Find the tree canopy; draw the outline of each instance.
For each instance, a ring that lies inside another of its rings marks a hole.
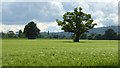
[[[110,29],[106,30],[104,35],[105,37],[105,39],[112,40],[112,39],[116,39],[117,35],[117,34],[114,30]]]
[[[18,37],[21,38],[22,32],[22,30],[19,30],[19,32]]]
[[[13,38],[15,36],[13,31],[8,31],[7,34],[9,38]]]
[[[29,39],[35,39],[38,35],[40,30],[41,29],[37,28],[36,24],[32,21],[30,22],[25,26],[24,31],[25,36]]]
[[[79,8],[75,8],[74,11],[75,12],[66,12],[63,16],[63,21],[61,21],[57,19],[56,22],[59,23],[57,24],[63,28],[60,28],[66,32],[73,32],[75,36],[74,38],[74,42],[79,42],[79,39],[82,34],[86,32],[88,32],[88,30],[93,28],[96,24],[95,22],[93,25],[93,20],[91,16],[91,14],[87,14],[83,12],[82,13],[82,9],[80,6]]]

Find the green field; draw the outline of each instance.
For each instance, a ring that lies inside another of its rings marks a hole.
[[[2,42],[0,38],[0,68],[2,65]]]
[[[75,43],[71,40],[65,40],[47,39],[38,39],[34,40],[20,39],[3,39],[2,42],[2,65],[5,66],[117,66],[118,64],[118,41],[112,40],[80,40],[80,41],[78,44],[77,42]]]

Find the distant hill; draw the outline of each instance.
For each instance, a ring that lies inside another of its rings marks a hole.
[[[108,29],[113,29],[115,32],[120,33],[120,26],[107,26],[109,27],[104,27],[94,28],[90,30],[89,29],[89,33],[101,34],[105,34],[103,33]]]
[[[109,27],[104,27],[94,28],[88,31],[90,32],[87,33],[88,35],[93,33],[96,34],[104,34],[107,29],[113,29],[115,32],[120,33],[120,26],[107,26]],[[67,37],[71,37],[73,34],[74,33],[67,32],[51,32],[50,35],[60,35],[58,36],[63,35]],[[47,32],[41,32],[41,35],[47,36]]]
[[[106,26],[108,27],[104,27],[94,28],[90,30],[89,31],[87,34],[95,33],[96,34],[104,34],[107,29],[113,29],[116,33],[120,33],[120,26]],[[61,35],[70,36],[74,33],[64,32],[54,32],[58,35]]]
[[[40,35],[39,33],[38,38],[61,38],[59,39],[64,38],[68,39],[72,38],[74,33],[68,32],[63,32],[65,31],[61,32],[40,32]],[[113,29],[115,32],[120,34],[120,26],[107,26],[109,27],[104,27],[94,28],[90,30],[89,31],[87,34],[87,35],[94,34],[104,34],[106,30],[111,29]],[[4,38],[7,38],[8,36],[6,32],[4,35]],[[15,37],[17,38],[18,37],[18,33],[16,33]],[[0,33],[0,38],[2,35],[2,33]]]

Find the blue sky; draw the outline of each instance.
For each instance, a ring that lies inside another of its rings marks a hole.
[[[60,0],[61,1],[39,1],[41,2],[33,1],[31,2],[19,0],[18,1],[12,0],[10,0],[11,2],[6,1],[1,3],[0,4],[1,9],[2,7],[2,11],[0,11],[0,16],[2,19],[1,21],[2,25],[1,24],[0,26],[2,26],[2,29],[1,27],[2,31],[6,31],[5,32],[10,30],[17,31],[20,29],[24,30],[24,27],[28,22],[33,21],[36,23],[37,23],[38,29],[39,27],[41,31],[48,31],[48,30],[52,32],[59,32],[61,31],[60,26],[57,26],[57,22],[56,24],[55,20],[58,19],[62,20],[62,16],[65,12],[72,11],[76,7],[81,7],[83,8],[83,12],[91,14],[94,20],[94,22],[98,24],[96,27],[109,26],[114,25],[118,25],[118,0],[114,0],[103,2],[95,1],[91,2],[85,1],[75,1],[73,2],[69,1],[65,2]]]

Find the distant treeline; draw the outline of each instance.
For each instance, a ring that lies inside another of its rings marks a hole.
[[[116,33],[114,30],[110,29],[107,30],[103,33],[105,34],[97,34],[93,33],[89,34],[90,33],[85,33],[80,36],[80,39],[84,39],[95,40],[120,40],[120,33]],[[73,39],[74,38],[74,34],[69,32],[51,32],[47,31],[49,32],[44,32],[38,33],[40,34],[36,37],[38,38],[51,39]],[[1,32],[3,33],[0,33],[1,38],[26,38],[24,34],[20,29],[19,32],[14,33],[13,31],[8,31],[7,33]]]

